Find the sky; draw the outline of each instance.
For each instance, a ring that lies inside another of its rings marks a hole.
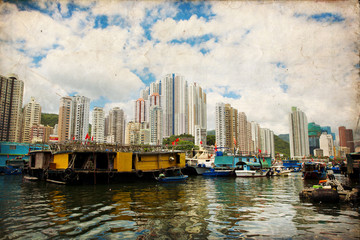
[[[337,135],[338,126],[344,126],[355,130],[360,112],[359,83],[359,6],[357,1],[247,1],[115,1],[4,1],[0,3],[0,74],[6,76],[14,72],[25,82],[24,105],[34,96],[42,107],[42,113],[58,113],[60,97],[78,94],[91,98],[91,109],[95,106],[104,107],[106,112],[116,106],[125,110],[128,121],[133,118],[133,101],[139,98],[140,90],[169,73],[176,73],[184,76],[188,83],[197,82],[207,94],[208,130],[215,129],[215,105],[219,102],[230,103],[233,107],[246,114],[248,121],[254,121],[278,134],[289,133],[288,117],[292,106],[296,106],[306,114],[309,122],[314,122],[322,126],[330,126]]]

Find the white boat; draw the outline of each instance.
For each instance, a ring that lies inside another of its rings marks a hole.
[[[266,177],[268,174],[270,170],[271,169],[254,169],[250,166],[243,162],[238,162],[237,165],[237,169],[236,167],[235,173],[237,177]]]
[[[276,165],[272,166],[271,170],[272,176],[289,176],[291,174],[292,170],[288,169],[287,169],[282,165]]]
[[[198,150],[194,157],[185,160],[188,168],[194,168],[196,172],[198,175],[202,175],[204,172],[209,171],[213,166],[214,168],[215,155],[208,150],[205,149],[201,147],[200,150]]]

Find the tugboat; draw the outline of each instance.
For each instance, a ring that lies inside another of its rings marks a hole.
[[[310,179],[325,180],[326,178],[326,166],[324,163],[318,162],[306,162],[305,164],[304,162],[303,173],[303,179],[305,180]]]

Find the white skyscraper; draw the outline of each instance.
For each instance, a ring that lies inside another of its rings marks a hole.
[[[78,140],[85,140],[85,138],[89,131],[89,125],[90,103],[90,99],[86,97],[82,96],[75,96],[71,98],[73,103],[72,107],[73,107],[71,118],[72,118],[70,136],[73,137]]]
[[[333,138],[331,134],[327,134],[326,132],[322,132],[322,135],[321,133],[319,141],[320,149],[324,150],[323,151],[323,156],[329,156],[327,157],[334,156],[334,145]]]
[[[146,105],[146,101],[142,98],[137,99],[139,100],[134,101],[135,106],[134,117],[135,123],[138,123],[147,122],[147,115],[146,117],[148,110],[147,112]]]
[[[24,83],[16,74],[11,74],[10,76],[6,77],[0,75],[0,141],[19,142],[21,137],[21,113],[23,101],[24,87]]]
[[[290,155],[292,159],[295,158],[302,158],[305,156],[309,156],[309,148],[308,127],[308,123],[306,115],[301,110],[296,107],[292,107],[292,111],[289,115],[289,124],[290,130],[289,128],[290,150]]]
[[[106,128],[107,130],[106,141],[110,143],[124,144],[125,142],[125,133],[126,121],[126,117],[123,110],[118,107],[114,107],[116,108],[111,109],[109,113],[109,115],[106,120],[107,125]]]
[[[93,139],[92,140],[96,142],[103,143],[105,139],[104,135],[105,121],[105,116],[103,108],[99,107],[95,107],[92,113],[92,127],[91,134]]]
[[[216,145],[219,147],[225,147],[226,145],[226,141],[225,114],[225,104],[223,103],[217,103],[216,106],[216,127],[215,125]]]
[[[35,125],[40,125],[41,121],[41,107],[39,103],[37,103],[34,97],[31,97],[31,101],[27,104],[24,106],[23,119],[23,127],[22,138],[22,142],[26,142],[29,143],[31,139],[30,138],[31,128]]]
[[[275,157],[274,138],[273,130],[272,132],[271,130],[264,128],[260,128],[260,139],[261,153],[264,154],[270,155],[273,159]]]
[[[207,142],[207,130],[198,125],[196,125],[195,128],[195,134],[194,139],[195,145],[199,146],[201,145],[205,145],[207,144],[206,140]]]
[[[150,140],[151,144],[156,145],[160,145],[162,144],[163,136],[163,111],[161,107],[157,105],[153,105],[150,109]]]
[[[198,84],[194,83],[191,83],[188,88],[189,92],[188,95],[189,101],[189,134],[190,134],[194,136],[196,135],[195,130],[195,126],[198,126],[206,131],[207,127],[207,118],[206,99],[206,95]]]
[[[260,125],[257,123],[253,121],[251,123],[251,137],[254,145],[253,146],[253,151],[256,153],[258,153],[259,149],[261,149],[260,142]]]
[[[188,133],[188,94],[187,83],[183,76],[175,74],[167,74],[162,80],[160,84],[161,86],[161,94],[163,97],[162,106],[164,113],[164,136],[167,137],[173,135],[179,135],[184,133]]]
[[[245,113],[243,112],[239,112],[238,115],[238,142],[237,140],[238,144],[239,151],[247,153],[249,152],[249,148],[248,139],[249,141],[248,131],[247,127],[248,127],[247,117]]]

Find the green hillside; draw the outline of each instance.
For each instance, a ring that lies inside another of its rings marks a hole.
[[[42,113],[41,116],[41,124],[45,126],[50,125],[48,126],[54,127],[58,122],[58,114],[52,114],[46,113]]]
[[[274,139],[275,151],[277,153],[283,154],[285,158],[290,156],[290,150],[289,143],[283,140],[279,137],[276,135],[274,135]]]

